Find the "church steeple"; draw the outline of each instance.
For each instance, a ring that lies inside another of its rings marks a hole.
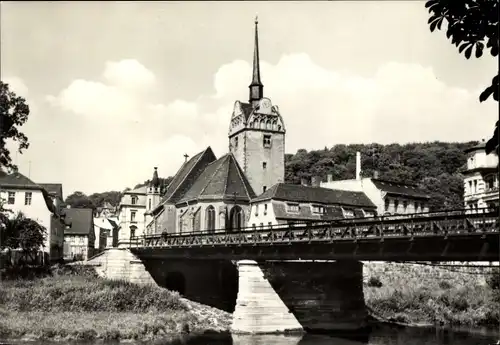
[[[254,49],[253,66],[253,70],[252,81],[249,87],[250,92],[249,103],[256,104],[259,100],[263,98],[263,85],[260,78],[260,65],[259,56],[258,33],[258,19],[256,16],[255,21],[255,32]]]

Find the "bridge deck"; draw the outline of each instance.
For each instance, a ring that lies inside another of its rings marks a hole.
[[[446,261],[450,260],[473,261],[499,261],[499,246],[500,238],[498,213],[484,211],[470,214],[463,210],[406,216],[382,217],[337,220],[332,222],[320,222],[247,228],[236,231],[221,230],[147,236],[132,238],[130,247],[136,252],[149,257],[173,257],[236,259],[242,258],[267,260],[272,259],[292,260],[301,259],[315,259],[404,260]]]

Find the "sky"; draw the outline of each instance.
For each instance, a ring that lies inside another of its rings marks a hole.
[[[229,2],[1,2],[1,77],[17,94],[26,98],[31,110],[28,122],[21,129],[29,137],[30,147],[21,154],[11,154],[22,173],[38,183],[62,183],[65,196],[77,190],[88,194],[131,187],[151,177],[155,166],[161,176],[174,175],[184,160],[183,154],[193,155],[210,145],[218,157],[227,152],[229,121],[235,100],[247,101],[253,54],[254,17],[258,14],[262,81],[265,95],[278,105],[286,127],[286,153],[293,153],[302,148],[309,150],[351,143],[400,143],[430,141],[465,141],[489,138],[498,115],[498,103],[490,100],[479,104],[478,96],[496,74],[497,61],[489,55],[467,61],[447,39],[444,32],[429,32],[425,3],[420,1]]]

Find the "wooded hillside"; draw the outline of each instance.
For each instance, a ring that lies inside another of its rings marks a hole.
[[[434,142],[432,143],[414,143],[402,145],[396,144],[385,145],[371,144],[336,145],[331,148],[326,147],[322,150],[307,151],[303,149],[294,154],[286,154],[285,159],[285,178],[287,183],[300,183],[301,178],[309,178],[315,175],[326,179],[327,174],[332,174],[334,180],[355,178],[356,165],[355,161],[356,151],[361,152],[362,171],[361,176],[366,177],[373,176],[374,171],[378,171],[379,178],[416,184],[425,190],[431,197],[430,209],[435,210],[463,207],[463,177],[461,173],[465,168],[466,158],[464,150],[477,144],[477,142],[455,143]],[[65,200],[74,207],[100,207],[105,201],[113,205],[118,205],[122,192],[115,192],[95,193],[88,197],[78,192],[70,196]],[[162,185],[168,185],[172,177],[161,178]],[[137,188],[147,184],[149,179],[133,187]]]

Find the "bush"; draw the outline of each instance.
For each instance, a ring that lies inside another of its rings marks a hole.
[[[367,284],[369,287],[374,287],[379,288],[383,286],[383,285],[381,281],[378,277],[374,276],[371,276],[368,281]]]
[[[495,269],[495,270],[491,272],[491,273],[486,280],[487,283],[490,288],[494,290],[500,290],[500,269]]]
[[[452,288],[452,286],[448,281],[444,280],[440,281],[438,285],[439,285],[440,288],[444,290],[448,290],[448,289]]]

